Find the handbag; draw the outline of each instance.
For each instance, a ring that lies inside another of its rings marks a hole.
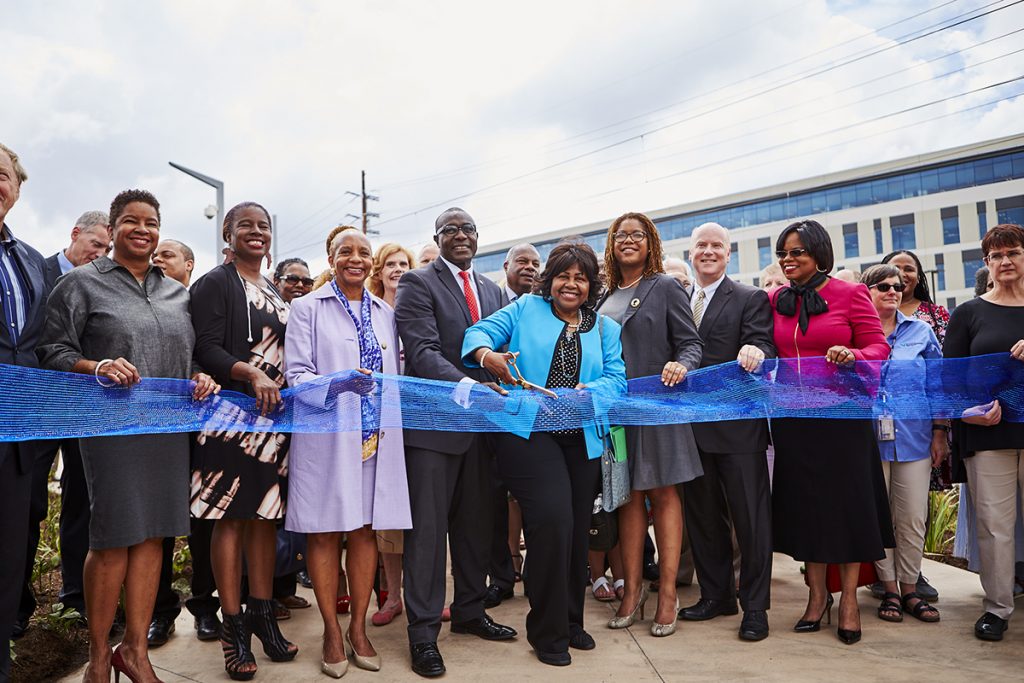
[[[598,552],[609,552],[618,542],[618,531],[617,514],[604,510],[599,498],[595,502],[595,509],[592,514],[589,532],[589,549]]]
[[[631,486],[629,469],[627,460],[625,431],[623,427],[616,426],[610,428],[608,432],[603,438],[604,447],[601,457],[602,483],[602,509],[607,512],[612,512],[630,500]]]

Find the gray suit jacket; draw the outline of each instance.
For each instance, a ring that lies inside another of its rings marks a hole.
[[[457,382],[467,376],[480,381],[494,381],[484,369],[464,367],[461,358],[461,349],[465,331],[472,323],[462,288],[446,265],[439,259],[431,264],[403,274],[397,290],[395,304],[395,316],[405,355],[405,374],[409,376]],[[404,430],[405,445],[449,453],[466,452],[476,435],[472,433],[417,430]],[[474,272],[479,298],[480,317],[484,318],[508,303],[505,293],[493,282]]]
[[[767,358],[774,358],[777,354],[773,341],[773,317],[768,296],[763,290],[733,281],[727,275],[716,291],[702,318],[698,331],[704,344],[700,368],[735,361],[741,347],[750,344],[762,350]],[[765,451],[768,444],[768,427],[765,419],[696,423],[692,426],[700,449],[709,453],[744,453]]]

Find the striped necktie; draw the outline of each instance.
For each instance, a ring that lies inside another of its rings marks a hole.
[[[698,292],[692,307],[692,314],[695,325],[699,330],[704,312],[706,294],[704,289],[700,289]]]

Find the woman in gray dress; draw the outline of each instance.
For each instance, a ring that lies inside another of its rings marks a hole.
[[[161,568],[163,538],[189,534],[189,435],[182,433],[84,438],[80,442],[91,507],[89,550],[84,571],[86,604],[90,639],[90,659],[84,680],[109,681],[111,667],[135,680],[156,679],[148,657],[147,637]],[[207,374],[191,372],[194,336],[189,314],[188,292],[149,261],[159,242],[160,223],[159,204],[150,192],[130,189],[117,195],[109,209],[114,239],[113,253],[69,272],[60,279],[47,301],[47,319],[43,342],[37,350],[43,368],[92,375],[112,393],[125,392],[146,377],[189,378],[196,382],[192,398],[202,401],[220,388]],[[122,588],[125,592],[126,628],[121,644],[112,652],[107,642]]]
[[[664,273],[660,234],[651,220],[642,213],[626,213],[615,220],[609,228],[604,258],[607,288],[597,310],[622,324],[622,343],[627,379],[658,374],[669,388],[682,382],[687,372],[699,367],[703,346],[692,319],[685,291],[676,279]],[[661,580],[657,610],[650,630],[653,636],[667,636],[674,632],[678,608],[675,584],[682,542],[682,505],[675,485],[695,479],[703,473],[691,427],[687,424],[627,427],[627,448],[633,494],[629,502],[619,508],[619,527],[625,585],[619,610],[607,625],[614,629],[631,627],[639,612],[642,619],[647,593],[642,581],[643,545],[647,530],[646,498],[651,501]]]

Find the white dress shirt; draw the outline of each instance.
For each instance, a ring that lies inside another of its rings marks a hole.
[[[715,293],[725,278],[725,273],[723,273],[716,281],[705,287],[698,286],[696,279],[694,280],[693,289],[691,296],[691,309],[696,296],[702,288],[705,293],[704,309],[705,314]]]

